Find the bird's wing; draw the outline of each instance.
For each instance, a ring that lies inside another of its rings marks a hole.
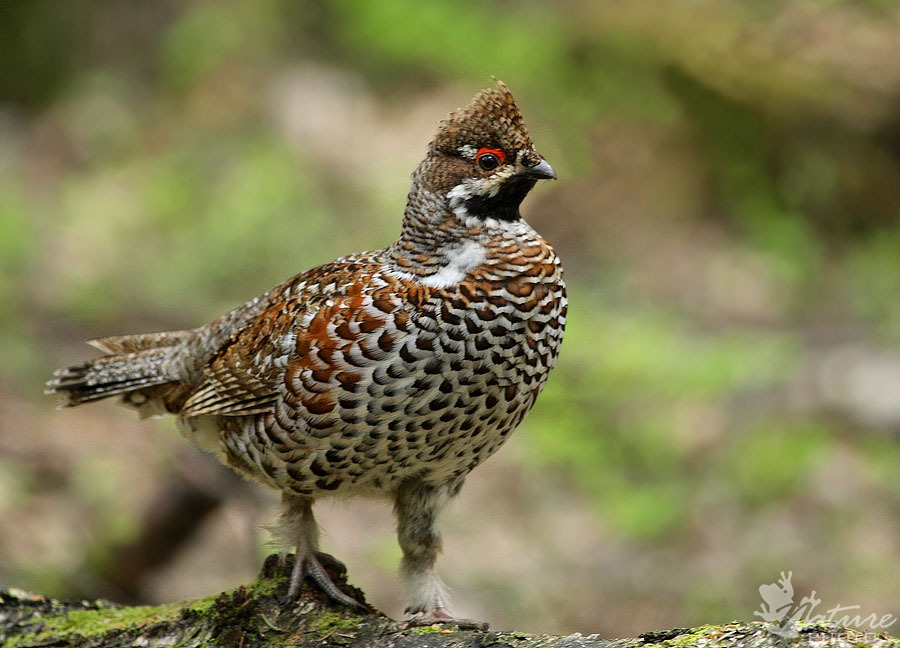
[[[261,413],[270,410],[277,396],[278,375],[289,350],[282,351],[297,316],[290,307],[291,301],[275,300],[248,322],[221,347],[203,369],[203,378],[192,392],[179,413],[187,417],[215,414],[237,416]]]
[[[359,289],[354,277],[371,275],[374,269],[371,264],[361,263],[359,254],[313,269],[296,277],[268,293],[268,302],[215,352],[203,368],[203,376],[183,405],[180,414],[186,417],[213,415],[241,416],[270,412],[279,396],[279,389],[289,361],[308,352],[310,339],[323,336],[326,332],[320,329],[325,321],[333,321],[335,313],[353,309],[359,305]]]

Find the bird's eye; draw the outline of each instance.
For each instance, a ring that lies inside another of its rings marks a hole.
[[[480,168],[485,171],[492,171],[505,161],[506,157],[502,149],[486,148],[481,148],[476,155],[476,160]]]

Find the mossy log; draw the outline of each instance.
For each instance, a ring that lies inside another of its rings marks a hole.
[[[770,633],[762,622],[735,622],[724,625],[646,633],[635,639],[606,640],[593,635],[556,636],[460,629],[452,625],[413,627],[375,612],[364,614],[333,603],[315,589],[304,587],[299,601],[285,603],[291,559],[282,567],[275,556],[268,557],[258,579],[251,584],[210,597],[157,606],[124,606],[106,601],[63,602],[13,589],[0,591],[0,645],[6,648],[69,646],[78,647],[230,646],[248,648],[261,646],[422,647],[537,648],[640,648],[696,646],[715,647],[796,646],[820,646],[830,637],[842,641],[842,645],[900,648],[900,639],[880,635],[876,637],[830,625],[799,627],[799,636],[789,640]],[[364,601],[363,594],[350,586],[336,573],[336,580]]]

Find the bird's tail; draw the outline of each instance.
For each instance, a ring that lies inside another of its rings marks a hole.
[[[46,393],[64,395],[61,407],[70,407],[115,395],[141,391],[154,386],[176,381],[178,377],[171,375],[170,362],[176,346],[194,334],[193,330],[101,338],[89,341],[91,345],[107,353],[107,355],[54,372],[54,378],[47,382]],[[138,405],[138,400],[128,404]]]

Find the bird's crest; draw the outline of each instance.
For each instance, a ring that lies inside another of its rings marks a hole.
[[[431,144],[431,148],[438,153],[457,155],[460,148],[467,145],[476,146],[484,146],[495,145],[507,151],[517,151],[523,149],[531,149],[533,145],[520,112],[511,93],[502,81],[495,79],[497,87],[484,90],[474,97],[468,105],[453,112],[440,123],[438,132]]]

